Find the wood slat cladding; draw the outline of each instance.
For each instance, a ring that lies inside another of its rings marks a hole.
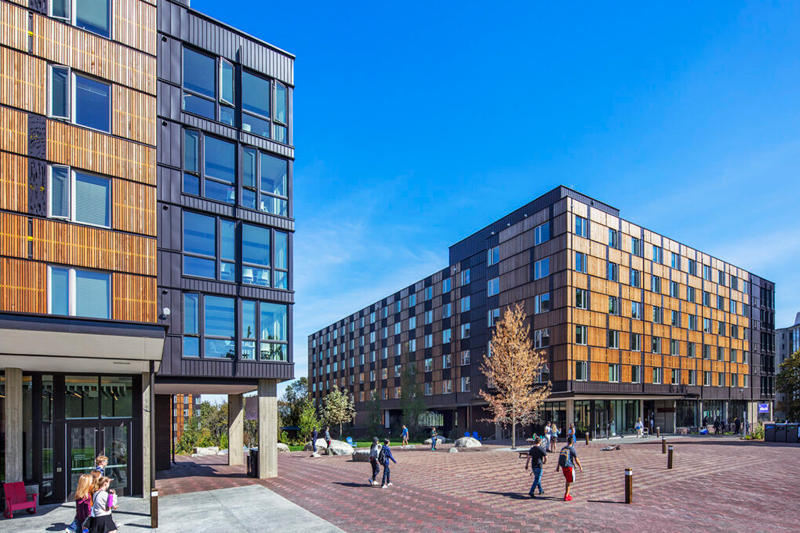
[[[0,44],[23,51],[27,52],[28,48],[28,36],[26,30],[28,26],[28,12],[24,9],[18,6],[3,2],[0,2]]]
[[[48,120],[47,159],[53,162],[73,166],[111,176],[118,177],[154,186],[156,185],[156,152],[154,148],[135,143],[53,120]]]
[[[33,313],[46,313],[46,266],[42,263],[6,258],[0,258],[0,310],[7,311]]]
[[[137,0],[113,0],[114,18],[114,39],[131,47],[156,56],[157,46],[157,8],[153,5]]]
[[[156,188],[149,186],[119,179],[113,179],[113,228],[132,233],[138,233],[155,237],[157,230],[156,203]]]
[[[38,15],[33,15],[33,55],[74,68],[78,70],[152,95],[156,95],[156,58],[144,53],[57,21]]]
[[[5,48],[0,48],[0,99],[0,103],[35,113],[44,115],[47,111],[46,96],[47,71],[46,62],[37,58]]]
[[[84,267],[155,276],[156,272],[156,239],[95,228],[43,219],[33,219],[33,259],[43,261]]]
[[[24,258],[27,257],[27,218],[9,213],[0,213],[0,255],[12,257]]]
[[[152,96],[117,85],[113,85],[112,108],[113,115],[112,132],[116,135],[147,144],[152,146],[156,146],[156,98]]]
[[[115,320],[139,322],[157,322],[157,293],[156,278],[118,273],[114,272],[112,281],[113,301],[113,316]]]
[[[28,160],[26,157],[5,153],[0,153],[0,209],[20,212],[25,213],[28,209]]]
[[[19,154],[26,155],[28,151],[28,114],[0,106],[0,150],[3,150]]]
[[[30,5],[29,4],[28,0],[7,0],[13,3],[17,4],[21,6],[27,7]]]

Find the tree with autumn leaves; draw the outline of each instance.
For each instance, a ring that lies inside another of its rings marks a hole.
[[[501,424],[505,427],[510,425],[512,429],[512,448],[516,448],[516,425],[527,426],[533,422],[536,409],[550,393],[550,383],[543,385],[536,385],[537,378],[546,361],[543,353],[535,351],[530,336],[530,327],[525,324],[526,315],[521,304],[516,304],[513,308],[509,307],[496,326],[491,342],[491,355],[485,358],[480,368],[491,387],[490,391],[479,390],[479,395],[489,404],[488,409],[494,416],[487,421]]]

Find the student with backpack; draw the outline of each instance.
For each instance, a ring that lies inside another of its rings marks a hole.
[[[383,465],[383,474],[381,488],[386,488],[392,485],[390,481],[390,474],[389,461],[396,462],[389,448],[390,439],[386,438],[385,437],[383,446],[378,457],[379,463]]]
[[[539,495],[543,495],[544,491],[542,487],[541,482],[543,467],[547,460],[547,454],[542,445],[542,439],[537,436],[534,441],[533,445],[529,451],[527,460],[526,461],[525,469],[528,470],[529,465],[532,461],[531,475],[534,475],[534,480],[529,492],[529,495],[533,498],[535,498],[534,490],[538,487]]]
[[[567,445],[561,449],[556,470],[558,472],[559,468],[561,468],[566,481],[564,501],[572,501],[572,498],[570,494],[570,487],[574,480],[574,464],[579,467],[581,472],[584,472],[581,464],[577,457],[574,447],[574,437],[569,437],[567,440]]]
[[[372,468],[372,476],[368,481],[371,486],[375,486],[377,477],[380,472],[379,459],[379,440],[377,437],[373,437],[373,441],[370,450],[369,460]]]

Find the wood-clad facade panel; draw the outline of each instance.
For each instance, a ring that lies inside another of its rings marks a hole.
[[[48,120],[47,159],[54,162],[77,167],[107,175],[156,186],[156,152],[153,148],[53,120]]]
[[[113,179],[113,224],[114,228],[123,231],[148,235],[155,237],[157,230],[156,205],[156,188],[141,184],[118,179]]]
[[[0,153],[0,209],[20,212],[25,213],[28,209],[28,159],[25,157],[7,153]]]
[[[46,95],[47,73],[46,61],[6,48],[0,48],[0,99],[0,103],[43,115],[47,113]]]
[[[68,66],[78,70],[152,95],[156,95],[156,58],[93,34],[55,20],[33,14],[33,55],[43,58],[49,61]]]
[[[115,135],[144,143],[152,146],[156,145],[156,98],[152,96],[115,84],[113,88],[112,107],[113,113],[112,130]]]
[[[37,260],[83,267],[155,276],[156,272],[156,240],[148,237],[120,233],[103,229],[84,226],[43,219],[33,219],[33,258]]]
[[[0,2],[0,44],[23,51],[28,51],[28,35],[26,30],[28,26],[28,13],[26,9],[4,2]]]
[[[157,322],[157,289],[156,278],[118,273],[113,273],[113,319],[122,321],[143,322]]]
[[[9,213],[0,213],[0,255],[21,258],[27,257],[27,221],[26,217]]]
[[[0,150],[3,150],[19,154],[26,155],[28,148],[28,114],[0,106]]]
[[[157,7],[138,0],[114,0],[114,39],[131,47],[156,56],[157,48]]]
[[[6,311],[28,313],[46,313],[47,309],[46,298],[46,264],[10,258],[0,258],[0,310]]]

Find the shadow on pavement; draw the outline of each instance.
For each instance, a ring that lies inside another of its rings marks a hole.
[[[344,482],[333,482],[333,484],[334,484],[346,487],[355,488],[374,488],[374,486],[367,485],[366,483]]]

